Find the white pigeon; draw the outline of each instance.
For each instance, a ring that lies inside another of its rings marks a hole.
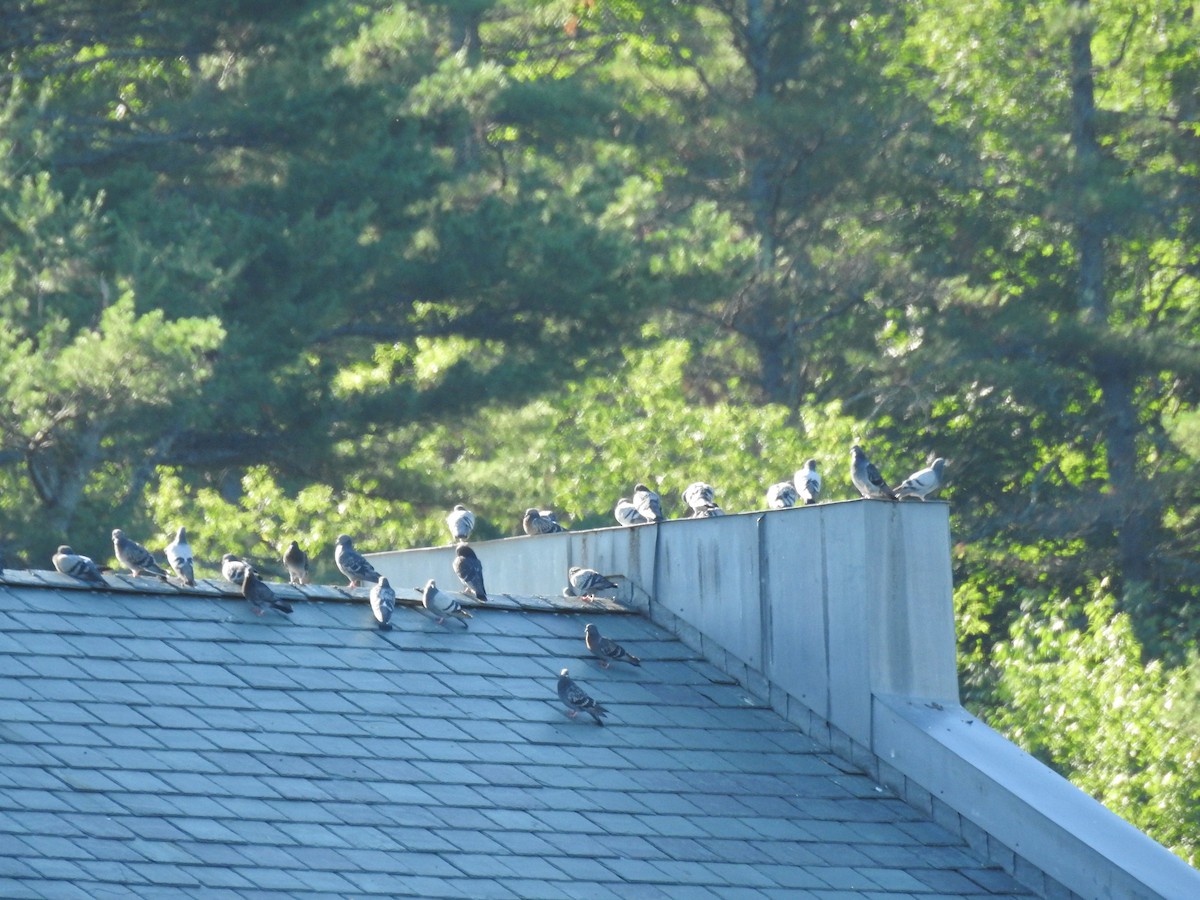
[[[640,516],[648,522],[657,522],[663,520],[663,515],[660,495],[640,481],[635,485],[632,497],[632,504]]]
[[[880,499],[897,500],[896,496],[876,467],[868,458],[863,450],[857,445],[853,445],[851,449],[851,480],[864,499]]]
[[[912,474],[899,485],[894,492],[897,498],[915,497],[923,501],[932,493],[942,487],[945,462],[943,458],[937,457],[931,465]]]
[[[557,684],[557,692],[560,699],[567,708],[567,716],[574,719],[579,711],[587,711],[599,726],[604,724],[602,717],[607,714],[607,710],[592,698],[569,677],[569,672],[568,668],[563,668],[560,672]]]
[[[799,498],[803,500],[806,505],[817,503],[822,488],[822,480],[817,468],[815,459],[808,459],[804,464],[803,468],[795,472],[793,483]]]
[[[348,535],[342,534],[337,537],[334,557],[336,566],[349,581],[348,587],[355,588],[362,582],[376,583],[381,577],[368,560],[354,548],[352,540]]]
[[[222,577],[227,581],[242,586],[247,571],[253,571],[252,566],[241,558],[231,553],[226,553],[222,555],[221,566]]]
[[[396,606],[396,594],[386,577],[380,577],[377,583],[373,585],[370,591],[370,602],[373,614],[381,630],[390,630],[392,617]]]
[[[180,526],[177,531],[175,537],[165,548],[165,555],[168,563],[177,576],[183,580],[190,586],[195,586],[193,553],[187,538],[185,527]]]
[[[137,576],[144,574],[154,575],[165,580],[168,575],[158,564],[149,550],[139,543],[127,537],[120,528],[112,530],[112,537],[115,555],[120,563],[130,569],[132,575]]]
[[[456,542],[463,542],[468,540],[475,526],[476,519],[473,512],[460,503],[455,505],[445,519],[452,538]]]
[[[594,569],[577,566],[571,566],[568,572],[568,585],[564,587],[562,593],[564,597],[573,597],[577,596],[587,601],[594,600],[596,593],[604,590],[619,589],[619,585],[614,582]]]
[[[631,526],[643,524],[647,521],[638,511],[633,504],[628,498],[620,498],[617,502],[614,511],[614,515],[618,523],[623,526]]]
[[[522,521],[522,527],[527,535],[557,533],[565,531],[564,527],[560,524],[552,510],[541,510],[534,508],[529,508],[525,511]]]
[[[768,507],[772,509],[782,509],[794,507],[798,498],[797,490],[791,482],[782,482],[771,485],[767,490],[766,499]]]
[[[108,587],[99,567],[91,558],[77,553],[68,545],[60,545],[52,558],[54,568],[61,573],[97,587]]]
[[[309,583],[309,561],[306,552],[300,548],[297,541],[293,540],[283,555],[282,560],[289,575],[289,583],[295,585],[305,585]]]
[[[438,588],[434,579],[428,579],[422,593],[422,602],[425,610],[435,616],[435,621],[441,625],[449,615],[463,618],[472,618],[471,614],[463,608],[457,597]]]

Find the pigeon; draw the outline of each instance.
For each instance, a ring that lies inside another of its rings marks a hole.
[[[894,492],[897,498],[915,497],[924,501],[929,494],[939,489],[942,485],[945,462],[943,458],[937,457],[931,465],[912,474],[899,485]]]
[[[568,577],[568,584],[562,591],[564,597],[571,597],[578,596],[587,601],[593,600],[596,593],[603,590],[612,589],[618,589],[620,586],[594,569],[575,566],[569,568]]]
[[[568,707],[567,716],[574,719],[579,711],[587,711],[599,726],[604,724],[602,717],[607,714],[607,710],[592,698],[569,677],[569,671],[566,667],[560,671],[558,679],[557,688],[558,695],[563,704]]]
[[[396,592],[390,585],[386,577],[380,577],[379,581],[370,589],[370,601],[373,614],[381,630],[391,630],[391,619],[395,609],[396,601]]]
[[[471,594],[480,602],[489,602],[484,585],[482,564],[475,552],[468,545],[462,544],[457,547],[453,567],[454,571],[464,586],[464,591]]]
[[[782,509],[794,507],[798,497],[797,490],[791,482],[782,482],[771,485],[767,490],[766,497],[768,507],[772,509]]]
[[[807,505],[815,504],[818,500],[822,485],[822,479],[816,467],[816,460],[809,458],[804,464],[803,468],[795,472],[793,483],[799,497]]]
[[[179,526],[175,538],[165,547],[165,553],[168,563],[177,576],[190,586],[195,586],[193,554],[187,539],[185,527]]]
[[[452,539],[456,542],[464,542],[468,540],[475,526],[475,514],[462,504],[456,504],[446,518],[447,523]]]
[[[631,526],[640,524],[644,524],[647,520],[640,514],[628,498],[621,498],[618,501],[614,510],[614,516],[619,524],[625,526]]]
[[[144,574],[154,575],[165,580],[168,574],[158,565],[153,556],[144,546],[127,537],[120,528],[112,530],[112,537],[115,554],[119,562],[130,569],[132,575],[137,576]]]
[[[725,512],[722,508],[714,504],[703,509],[694,511],[690,518],[703,518],[724,516]]]
[[[241,585],[241,591],[244,598],[249,602],[254,613],[261,616],[267,608],[273,608],[284,614],[291,614],[293,610],[292,606],[284,600],[277,597],[271,589],[249,565],[245,565]]]
[[[556,533],[565,531],[564,527],[558,522],[554,513],[550,510],[539,510],[535,508],[529,508],[525,512],[522,522],[523,529],[527,535]]]
[[[715,492],[711,485],[703,482],[695,482],[688,486],[682,494],[684,501],[692,511],[690,517],[695,518],[723,515],[723,512],[715,502]]]
[[[437,624],[442,624],[448,616],[455,616],[463,618],[472,618],[471,614],[463,608],[457,597],[438,588],[434,579],[429,579],[423,590],[422,601],[424,609],[435,616]]]
[[[90,558],[76,553],[70,546],[60,545],[52,558],[54,568],[61,573],[97,587],[108,587],[98,565]]]
[[[348,588],[358,587],[360,582],[377,582],[381,577],[368,560],[353,547],[352,540],[348,535],[342,534],[337,537],[334,557],[336,566],[349,580]]]
[[[222,577],[233,584],[242,585],[246,571],[253,571],[252,565],[232,553],[226,553],[222,555],[221,566]]]
[[[854,485],[865,499],[880,499],[897,500],[896,495],[882,477],[878,470],[858,445],[854,445],[851,449],[852,460],[851,465],[851,479]]]
[[[293,585],[305,585],[309,583],[309,562],[307,554],[299,546],[297,541],[293,540],[283,555],[282,560],[289,575],[289,583]]]
[[[639,658],[629,653],[619,644],[612,640],[601,635],[598,628],[594,624],[588,623],[585,627],[585,643],[589,651],[600,659],[601,668],[609,668],[609,661],[625,661],[640,668],[641,662]]]
[[[640,516],[648,522],[657,522],[662,520],[663,516],[660,495],[649,488],[643,483],[638,482],[635,486],[632,498],[632,504]]]

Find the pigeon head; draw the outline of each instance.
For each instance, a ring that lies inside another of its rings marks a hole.
[[[468,557],[472,558],[476,557],[475,552],[467,544],[460,544],[456,549],[456,555],[462,557]]]
[[[351,545],[352,541],[349,535],[344,534],[340,534],[336,539],[335,543],[338,545],[342,545],[347,546]]]
[[[569,673],[569,669],[564,667],[560,672],[560,677],[568,677]]]
[[[57,549],[57,554],[68,555],[73,555],[74,553],[73,549],[67,545],[60,545]]]
[[[593,623],[589,623],[585,625],[585,637],[590,640],[594,640],[598,634],[598,629]]]
[[[112,537],[114,541],[122,539],[125,537],[124,533],[122,529],[117,528],[112,530]]]

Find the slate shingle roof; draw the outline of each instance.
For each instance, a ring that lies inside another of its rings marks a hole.
[[[92,592],[56,587],[54,573],[12,573],[7,585],[0,576],[0,897],[300,898],[381,896],[454,897],[704,898],[773,897],[863,900],[1031,895],[956,838],[803,734],[667,632],[636,615],[479,609],[466,632],[436,625],[411,610],[399,609],[393,633],[375,631],[366,602],[301,601],[292,619],[253,616],[241,599],[157,593]],[[565,718],[555,696],[555,677],[562,666],[612,711],[607,728]],[[643,657],[644,666],[601,669],[586,653],[581,636],[587,619]]]

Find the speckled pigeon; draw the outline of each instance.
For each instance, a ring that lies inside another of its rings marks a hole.
[[[558,521],[552,510],[541,510],[534,508],[530,508],[525,511],[522,521],[523,530],[528,535],[558,533],[566,530]]]
[[[602,717],[608,714],[607,710],[592,698],[570,678],[568,668],[563,668],[560,672],[557,684],[557,690],[559,698],[568,709],[567,716],[574,719],[579,711],[587,711],[599,726],[604,724]]]
[[[334,557],[336,566],[349,581],[348,587],[356,587],[362,582],[378,583],[380,575],[366,558],[354,548],[351,538],[347,535],[342,534],[337,537]]]

